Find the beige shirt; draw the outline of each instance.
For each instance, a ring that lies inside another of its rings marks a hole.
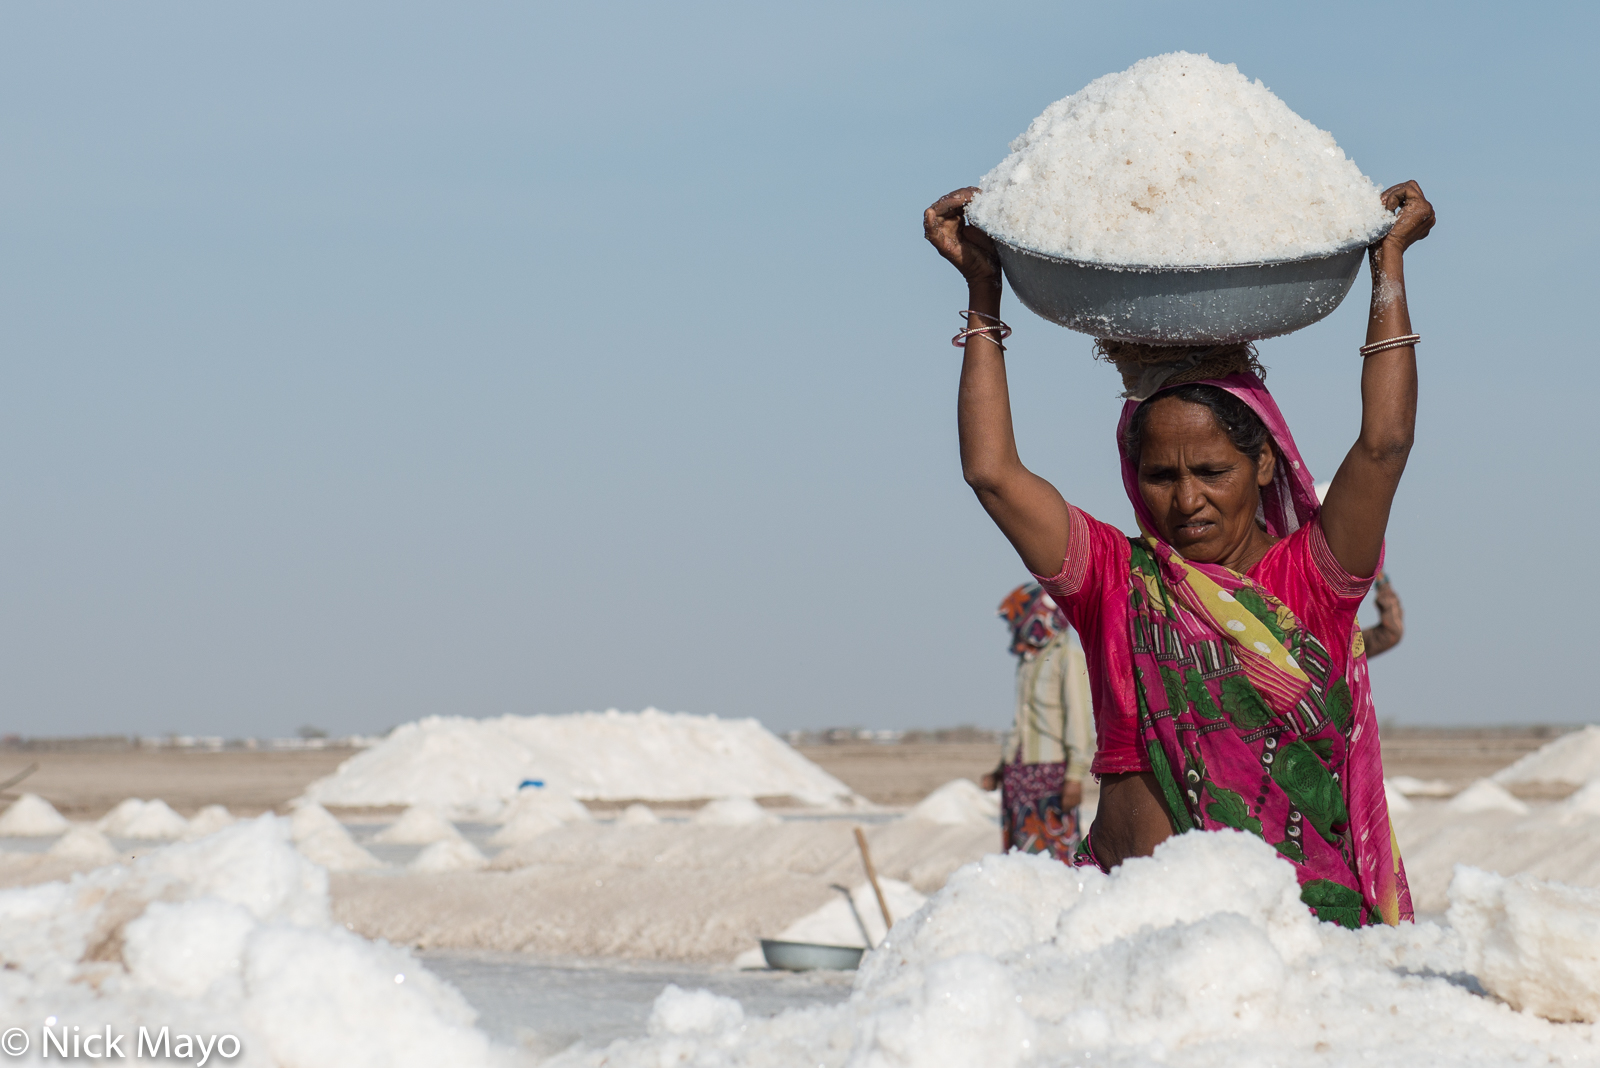
[[[1009,763],[1018,759],[1027,764],[1066,762],[1066,780],[1084,781],[1095,751],[1089,683],[1084,655],[1078,645],[1070,639],[1070,632],[1064,632],[1033,656],[1020,662],[1017,671],[1017,702],[1015,723],[1003,744],[1002,761]]]

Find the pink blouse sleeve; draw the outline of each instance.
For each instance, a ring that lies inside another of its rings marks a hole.
[[[1131,557],[1129,541],[1121,531],[1071,506],[1067,557],[1059,575],[1034,577],[1051,594],[1078,634],[1085,653],[1093,701],[1098,750],[1090,770],[1097,775],[1149,770],[1149,757],[1139,743],[1127,611],[1127,587]]]

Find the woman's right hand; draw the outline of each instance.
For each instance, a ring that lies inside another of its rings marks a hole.
[[[937,201],[924,212],[925,238],[950,262],[960,271],[972,287],[1000,288],[1001,271],[993,242],[983,231],[966,223],[964,216],[965,208],[978,191],[978,187],[968,187],[948,194]]]
[[[1436,215],[1433,207],[1426,199],[1418,183],[1413,180],[1392,186],[1382,193],[1382,203],[1386,209],[1398,212],[1395,223],[1387,235],[1374,246],[1375,251],[1402,253],[1413,244],[1426,238],[1436,222]]]

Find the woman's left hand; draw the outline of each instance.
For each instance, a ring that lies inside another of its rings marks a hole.
[[[1383,192],[1382,199],[1385,208],[1392,211],[1399,209],[1398,217],[1388,234],[1377,243],[1375,251],[1403,252],[1413,244],[1426,238],[1436,220],[1435,210],[1424,196],[1420,186],[1413,180],[1393,186]]]
[[[1063,784],[1060,797],[1063,808],[1069,811],[1081,805],[1083,794],[1083,782],[1076,780],[1066,780]]]

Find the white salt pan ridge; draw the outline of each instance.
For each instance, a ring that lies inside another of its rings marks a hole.
[[[476,720],[460,717],[432,717],[397,728],[383,742],[349,759],[332,775],[309,786],[306,797],[325,805],[364,806],[428,804],[455,818],[492,818],[529,778],[578,800],[647,801],[697,800],[739,794],[754,796],[788,795],[805,804],[835,806],[858,801],[848,787],[817,767],[753,719],[730,720],[647,709],[640,713],[605,712]]]
[[[908,817],[932,823],[953,826],[968,824],[998,824],[1000,800],[998,791],[986,791],[968,779],[958,779],[948,782],[931,793],[907,813]]]
[[[1561,737],[1530,753],[1493,775],[1493,780],[1505,786],[1545,784],[1583,785],[1600,778],[1600,726],[1591,725]]]
[[[1263,85],[1205,56],[1179,52],[1143,59],[1125,71],[1103,77],[1047,108],[1011,146],[1011,154],[980,181],[980,192],[967,209],[967,218],[985,231],[1020,247],[1073,259],[1120,265],[1209,265],[1280,260],[1325,254],[1375,239],[1389,220],[1376,186],[1341,151],[1331,136],[1300,117]]]
[[[994,856],[960,870],[920,911],[895,925],[887,946],[866,955],[849,1002],[758,1019],[708,995],[691,1002],[683,991],[663,993],[650,1037],[597,1050],[573,1049],[547,1062],[554,1067],[658,1068],[663,1064],[928,1068],[1076,1064],[1164,1064],[1214,1068],[1263,1063],[1353,1068],[1370,1063],[1476,1065],[1593,1062],[1596,1036],[1590,1025],[1560,1025],[1515,1012],[1450,982],[1468,958],[1504,941],[1503,923],[1479,902],[1493,892],[1460,901],[1465,938],[1432,923],[1352,931],[1315,921],[1300,902],[1292,868],[1254,836],[1220,831],[1179,836],[1109,876],[1035,856]],[[1600,987],[1578,967],[1563,974],[1571,990],[1545,989],[1542,1010],[1560,1019],[1582,1012]],[[1482,978],[1493,994],[1513,996],[1543,962],[1529,945],[1514,944],[1502,968]],[[1600,907],[1564,900],[1559,908],[1576,910],[1567,931],[1600,917]],[[1532,894],[1518,904],[1531,925],[1557,914]]]
[[[28,793],[22,795],[0,815],[0,837],[47,837],[65,833],[72,826],[49,802],[34,794]]]

